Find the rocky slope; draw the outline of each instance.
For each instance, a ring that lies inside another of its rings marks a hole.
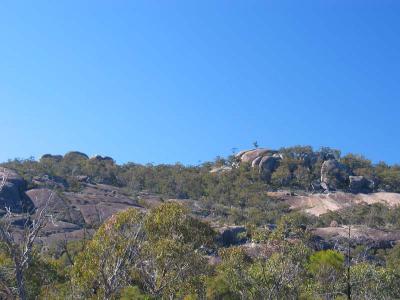
[[[201,202],[194,200],[181,200],[175,199],[163,200],[161,196],[149,192],[143,191],[134,195],[126,193],[124,189],[110,185],[83,182],[80,190],[76,192],[53,188],[61,183],[45,181],[50,188],[38,184],[38,188],[26,190],[26,183],[18,174],[11,170],[2,168],[0,172],[0,177],[6,177],[6,183],[0,194],[1,208],[10,207],[17,217],[14,223],[18,226],[24,224],[24,209],[37,214],[48,201],[49,205],[48,214],[52,216],[53,221],[48,223],[40,239],[44,243],[48,245],[64,239],[70,240],[82,238],[85,234],[89,234],[100,224],[116,212],[132,207],[145,211],[150,208],[158,205],[164,201],[179,201],[187,205],[192,212],[207,221],[213,223],[213,219],[205,216]],[[307,193],[297,194],[283,191],[281,192],[269,192],[268,195],[289,205],[292,210],[300,210],[312,215],[319,216],[330,211],[336,211],[363,203],[369,204],[378,203],[392,207],[400,205],[400,194],[383,192],[366,194],[357,194],[341,192],[327,193]],[[388,231],[383,233],[376,230],[367,228],[356,236],[359,240],[369,240],[381,243],[393,243],[400,239],[399,231]],[[225,244],[240,243],[240,240],[235,240],[236,231],[242,233],[243,227],[222,226],[215,223],[216,230],[221,233],[221,240]],[[345,234],[341,226],[329,228],[315,228],[314,235],[328,242],[337,239]],[[245,159],[254,159],[259,152],[246,155]],[[39,183],[44,183],[42,179],[35,178]],[[260,152],[265,154],[269,152]]]
[[[30,212],[34,215],[42,210],[45,205],[48,205],[48,213],[52,221],[48,223],[42,234],[42,241],[51,242],[62,239],[68,239],[81,238],[84,233],[84,229],[90,229],[96,227],[107,219],[116,212],[124,210],[130,207],[134,207],[143,210],[144,208],[137,203],[137,199],[131,195],[128,195],[118,187],[102,184],[96,184],[84,183],[82,189],[77,192],[65,191],[46,188],[39,188],[27,190],[25,181],[17,174],[11,170],[3,168],[0,172],[0,178],[6,178],[6,182],[3,189],[0,192],[0,205],[2,209],[9,208],[15,216],[14,223],[18,226],[22,226],[26,217],[26,211]]]

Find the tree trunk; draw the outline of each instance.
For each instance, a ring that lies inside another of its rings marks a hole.
[[[19,299],[21,300],[25,300],[27,299],[26,295],[25,284],[23,273],[23,272],[18,262],[16,265],[16,269],[15,274],[16,272],[16,278],[18,291]]]

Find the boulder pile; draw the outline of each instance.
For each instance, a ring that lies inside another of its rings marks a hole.
[[[235,155],[237,163],[246,163],[257,169],[263,178],[269,180],[271,176],[280,165],[283,159],[288,156],[302,161],[304,166],[311,169],[319,161],[321,164],[320,175],[320,179],[316,180],[311,183],[310,190],[317,192],[323,191],[327,192],[339,190],[348,191],[352,193],[370,193],[374,191],[374,182],[362,176],[355,176],[351,172],[339,159],[332,154],[326,153],[304,153],[300,156],[290,156],[291,154],[263,148],[254,149],[241,151]],[[229,171],[229,167],[224,167],[223,171]],[[210,172],[214,173],[221,170],[214,169]]]
[[[249,163],[254,168],[258,168],[261,175],[265,178],[269,178],[274,171],[279,167],[280,160],[284,157],[277,151],[271,150],[263,148],[257,148],[259,149],[248,150],[242,151],[235,155],[236,159],[240,162]]]

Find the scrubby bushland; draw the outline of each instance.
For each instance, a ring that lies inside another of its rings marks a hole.
[[[166,203],[144,214],[134,209],[126,210],[114,216],[104,223],[89,241],[72,242],[67,246],[70,258],[66,259],[65,252],[37,252],[25,273],[28,299],[262,299],[342,299],[347,296],[349,286],[352,299],[395,299],[400,297],[399,248],[395,247],[383,254],[384,263],[379,265],[366,261],[351,261],[349,270],[346,256],[334,250],[315,251],[309,246],[310,236],[307,228],[299,224],[303,221],[297,217],[284,216],[278,223],[276,229],[271,232],[266,231],[258,244],[263,254],[255,257],[249,255],[245,248],[238,246],[218,249],[222,261],[216,265],[209,264],[207,254],[216,251],[215,234],[208,224],[193,218],[184,207],[176,203]],[[1,279],[0,294],[2,298],[13,297],[15,292],[12,277],[8,272],[11,267],[9,252],[0,247],[0,271]]]

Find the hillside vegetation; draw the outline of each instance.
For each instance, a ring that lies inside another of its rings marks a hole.
[[[62,156],[47,154],[38,159],[16,159],[0,164],[0,207],[3,216],[0,222],[0,298],[43,299],[344,299],[400,299],[400,244],[400,166],[381,163],[374,164],[363,156],[351,154],[341,156],[340,151],[328,148],[315,151],[306,145],[276,150],[260,148],[243,151],[228,157],[194,166],[138,164],[134,163],[118,164],[110,157],[95,156],[90,158],[84,153],[73,151]],[[25,242],[34,232],[36,224],[42,224],[30,244]]]

